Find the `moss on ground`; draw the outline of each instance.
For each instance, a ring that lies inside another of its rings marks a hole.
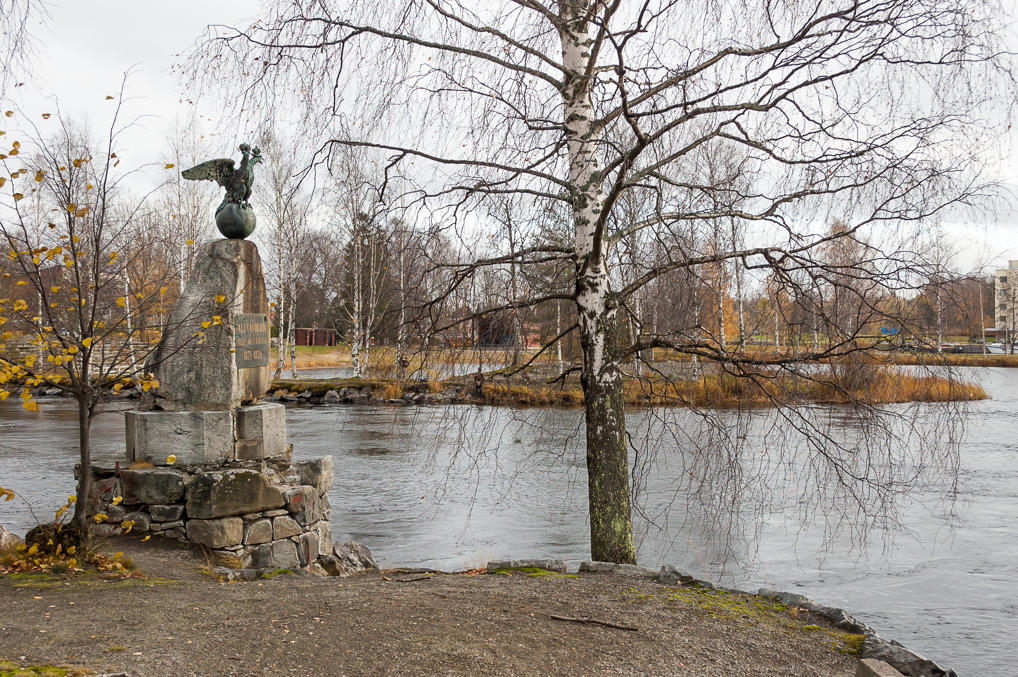
[[[23,664],[12,660],[0,659],[0,677],[78,677],[95,674],[92,670],[78,666],[42,664]]]
[[[278,568],[271,571],[264,572],[259,575],[259,579],[271,579],[281,575],[286,575],[293,574],[292,570],[288,568]]]
[[[88,571],[64,575],[46,572],[19,572],[0,575],[0,581],[7,580],[14,588],[39,589],[70,586],[104,586],[114,588],[147,586],[158,584],[180,583],[179,581],[160,577],[142,576],[134,574],[125,575]]]
[[[522,574],[529,577],[548,578],[577,578],[577,574],[572,574],[556,572],[537,567],[508,567],[496,569],[493,574],[504,575]]]
[[[801,610],[765,597],[697,586],[666,588],[662,593],[640,593],[636,588],[629,588],[629,592],[639,601],[663,600],[667,602],[677,602],[703,610],[709,617],[743,620],[755,623],[768,623],[787,631],[811,633],[826,635],[830,641],[829,647],[846,655],[858,655],[866,635],[847,632],[797,619]]]

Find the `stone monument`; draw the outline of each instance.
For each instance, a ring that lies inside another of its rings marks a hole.
[[[320,572],[339,573],[360,564],[374,565],[364,547],[332,543],[328,495],[334,476],[332,456],[292,463],[292,445],[287,443],[285,409],[282,404],[259,402],[270,386],[270,342],[269,311],[258,248],[244,239],[252,230],[220,227],[229,237],[200,246],[184,290],[172,308],[163,336],[148,363],[160,386],[141,409],[126,412],[126,468],[96,467],[97,508],[114,524],[202,545],[223,561],[245,568],[309,568]],[[254,148],[254,162],[248,164],[248,147],[244,143],[242,170],[226,180],[240,182],[216,212],[232,214],[253,228],[254,216],[246,217],[254,164],[261,156]],[[226,165],[232,168],[232,160],[212,160],[183,173],[186,178],[214,178],[222,183]]]

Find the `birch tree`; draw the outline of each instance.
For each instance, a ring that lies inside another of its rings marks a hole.
[[[617,330],[620,304],[669,271],[735,260],[769,271],[787,285],[792,269],[821,274],[820,248],[831,240],[816,217],[837,204],[849,225],[839,238],[879,225],[883,229],[881,283],[890,285],[919,252],[909,251],[906,230],[950,204],[969,201],[977,194],[972,171],[988,141],[986,121],[1004,94],[995,4],[978,0],[831,0],[716,2],[589,0],[511,0],[468,4],[455,0],[396,0],[392,2],[298,0],[274,6],[250,29],[213,28],[197,56],[202,75],[229,84],[240,105],[278,110],[278,97],[291,92],[295,109],[326,154],[344,148],[369,148],[388,155],[388,168],[405,176],[403,199],[414,200],[436,220],[461,224],[486,200],[509,193],[556,205],[569,215],[573,239],[566,247],[522,247],[512,258],[521,267],[556,259],[571,262],[574,272],[571,290],[517,300],[515,309],[558,300],[574,304],[582,353],[581,383],[584,390],[591,554],[597,560],[635,562],[621,364],[637,352],[659,346],[739,368],[752,360],[680,334],[646,334],[624,346]],[[608,268],[612,250],[635,230],[666,234],[733,217],[751,224],[757,232],[753,246],[696,256],[677,252],[627,284],[614,284]],[[691,154],[704,147],[746,153],[754,181],[735,207],[712,207],[689,198],[709,190],[708,179],[697,172]],[[623,194],[646,192],[651,210],[616,232],[608,226]],[[834,340],[805,359],[820,359],[850,348]],[[504,266],[507,256],[474,260],[473,267]],[[460,268],[452,284],[467,283],[470,273]]]

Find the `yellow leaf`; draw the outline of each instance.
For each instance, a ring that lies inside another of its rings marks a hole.
[[[28,400],[23,403],[23,408],[29,411],[38,411],[38,406],[36,402],[32,400]]]
[[[39,549],[37,544],[32,544],[28,549],[27,554],[29,555],[33,555],[37,553]]]
[[[211,322],[209,321],[203,321],[201,324],[202,328],[207,328],[210,326]]]
[[[0,177],[0,187],[1,187],[5,184],[7,180],[6,177]]]
[[[189,246],[192,245],[193,245],[194,241],[190,239],[189,239],[185,241],[185,244]]]
[[[121,296],[116,299],[116,305],[120,307],[126,307],[126,301],[125,297]]]
[[[107,514],[101,512],[94,515],[94,520],[96,523],[100,523],[109,518]]]
[[[7,111],[5,111],[4,115],[7,117],[12,117],[13,115],[13,111],[9,110]]]
[[[24,198],[24,197],[23,193],[18,192],[13,194],[13,200],[18,201]]]
[[[215,297],[216,302],[220,303],[224,302],[226,298],[225,295],[220,294]]]
[[[76,204],[74,203],[68,203],[66,207],[68,213],[72,213],[74,212],[76,208]],[[81,162],[76,160],[75,162]]]
[[[15,499],[15,494],[13,490],[4,488],[0,491],[0,495],[2,495],[5,501],[9,501]]]
[[[85,348],[89,348],[94,340],[93,337],[88,337],[83,339],[82,340],[82,344]]]
[[[121,503],[124,497],[120,496],[115,496],[112,501],[112,505],[117,505]]]
[[[142,542],[144,542],[148,541],[151,537],[151,535],[146,535],[142,540]]]
[[[167,464],[170,465],[174,464],[177,458],[175,454],[170,454],[166,459]]]
[[[76,546],[72,545],[67,548],[66,552],[71,555],[75,554],[76,550]]]
[[[114,99],[114,97],[110,95],[106,95],[108,96],[105,96],[105,100],[110,100]]]
[[[175,165],[172,163],[167,163],[164,168],[166,169],[170,169],[174,167]]]
[[[75,212],[75,216],[78,217],[82,217],[84,216],[88,213],[89,209],[87,206],[79,209]]]

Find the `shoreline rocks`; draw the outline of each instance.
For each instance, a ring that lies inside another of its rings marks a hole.
[[[871,627],[843,609],[819,604],[801,594],[762,588],[755,592],[717,586],[708,581],[698,579],[672,565],[664,565],[657,571],[636,565],[591,561],[583,561],[578,568],[578,572],[630,576],[653,580],[664,586],[687,586],[722,590],[734,593],[752,595],[774,600],[790,607],[803,609],[817,614],[843,631],[865,636],[857,656],[859,660],[858,677],[959,677],[954,670],[945,668],[933,661],[905,647],[899,642],[883,638]],[[518,568],[538,568],[566,572],[564,560],[524,559],[489,561],[486,566],[487,572]]]

